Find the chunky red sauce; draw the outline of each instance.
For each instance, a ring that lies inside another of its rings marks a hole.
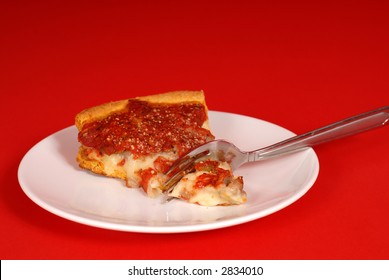
[[[156,174],[155,170],[153,168],[149,168],[145,170],[142,170],[142,169],[138,171],[139,175],[141,179],[139,186],[142,187],[145,192],[147,192],[147,188],[149,184],[150,179]]]
[[[222,184],[229,184],[232,178],[232,173],[228,170],[219,167],[220,163],[218,161],[209,160],[200,162],[195,165],[196,171],[204,171],[208,173],[204,173],[197,177],[194,187],[197,188],[203,188],[207,186],[213,186],[217,187]]]
[[[161,173],[166,173],[175,161],[169,160],[161,156],[160,156],[154,161],[153,165],[155,169],[156,170]]]
[[[184,103],[175,105],[157,105],[142,101],[129,99],[127,109],[123,112],[113,114],[102,120],[92,122],[85,125],[79,133],[78,138],[81,143],[85,146],[94,148],[99,151],[108,155],[127,151],[131,152],[135,157],[156,153],[175,150],[181,155],[194,148],[214,138],[210,131],[201,127],[207,118],[205,108],[202,104],[188,104]]]

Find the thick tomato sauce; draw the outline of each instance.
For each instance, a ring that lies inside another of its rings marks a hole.
[[[95,121],[84,125],[78,136],[79,141],[85,146],[93,148],[108,155],[127,151],[131,152],[136,158],[145,155],[175,150],[181,155],[194,148],[214,138],[210,131],[201,127],[207,119],[205,108],[202,104],[186,104],[186,103],[170,105],[157,105],[138,100],[129,100],[126,110],[123,112],[113,114],[102,120]]]
[[[196,188],[203,188],[207,186],[213,186],[217,187],[223,184],[227,184],[231,181],[232,177],[232,172],[219,167],[220,163],[218,161],[209,160],[200,162],[195,165],[195,171],[204,171],[208,173],[204,173],[197,177],[196,182],[194,186]]]

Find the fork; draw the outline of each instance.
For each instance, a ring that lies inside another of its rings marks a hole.
[[[375,128],[381,127],[388,123],[389,119],[389,106],[380,108],[357,115],[328,125],[300,135],[295,136],[266,147],[251,151],[242,151],[233,144],[225,140],[214,140],[206,143],[192,150],[184,156],[176,160],[169,170],[165,173],[168,179],[164,184],[164,193],[168,195],[174,188],[177,183],[187,174],[194,171],[194,167],[197,162],[210,158],[217,160],[226,161],[231,165],[232,170],[235,170],[243,164],[249,162],[260,161],[300,151],[327,142],[366,131]]]

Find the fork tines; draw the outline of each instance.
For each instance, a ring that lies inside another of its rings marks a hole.
[[[166,193],[170,193],[173,189],[174,187],[185,175],[194,171],[195,164],[202,158],[208,155],[209,154],[209,150],[207,150],[200,153],[193,155],[194,156],[187,155],[178,159],[172,166],[165,174],[169,179],[164,183],[164,189]]]

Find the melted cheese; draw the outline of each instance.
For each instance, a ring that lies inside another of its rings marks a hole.
[[[227,185],[223,183],[216,186],[209,185],[202,188],[196,188],[195,185],[198,177],[205,173],[205,171],[196,171],[185,175],[172,191],[170,196],[182,199],[192,203],[206,206],[227,205],[241,204],[246,202],[246,193],[242,190],[243,184],[240,178],[236,177]],[[99,155],[92,153],[88,156],[95,160],[102,162],[104,167],[104,171],[106,175],[116,177],[117,174],[122,174],[126,179],[127,187],[136,188],[140,187],[141,178],[139,174],[141,170],[146,170],[150,168],[154,168],[154,162],[160,156],[173,161],[177,158],[176,153],[162,153],[143,157],[135,159],[133,155],[128,152],[109,155]],[[149,197],[158,197],[162,192],[163,183],[166,179],[165,175],[157,172],[154,173],[156,174],[149,179],[146,192]],[[231,170],[229,164],[221,161],[219,167],[227,170]]]
[[[141,178],[138,173],[142,170],[146,170],[150,168],[154,168],[154,161],[160,156],[164,157],[165,159],[174,161],[177,157],[174,152],[166,153],[168,152],[136,158],[131,153],[127,152],[109,155],[98,155],[94,152],[89,155],[91,159],[99,161],[103,164],[104,172],[107,176],[118,177],[117,174],[122,174],[126,179],[126,185],[131,188],[136,188],[140,187]],[[156,172],[154,176],[149,181],[146,193],[151,197],[155,197],[161,194],[162,185],[165,180],[165,175]]]

